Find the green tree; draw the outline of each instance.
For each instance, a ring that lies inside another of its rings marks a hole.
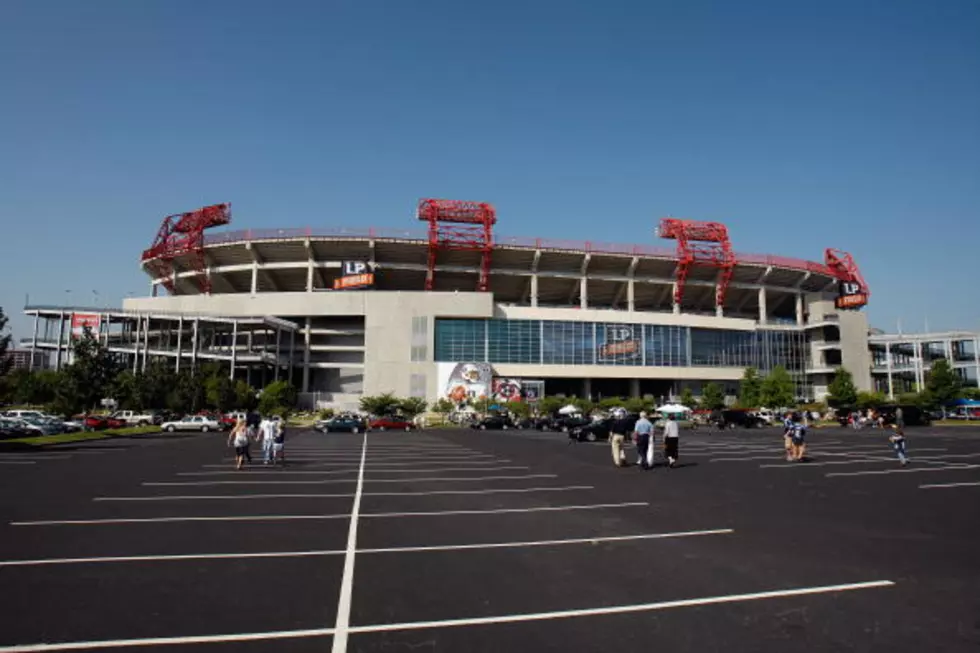
[[[943,407],[958,398],[962,383],[960,378],[946,359],[941,359],[934,361],[926,378],[926,389],[930,404]]]
[[[7,352],[13,336],[7,330],[8,318],[5,314],[2,307],[0,307],[0,378],[4,377],[10,369],[11,361],[7,356]]]
[[[740,386],[740,393],[739,402],[742,407],[749,408],[757,408],[763,405],[762,398],[762,391],[763,379],[758,375],[758,371],[753,367],[747,367],[744,371]]]
[[[370,396],[362,396],[359,402],[361,410],[371,415],[379,416],[390,415],[394,413],[400,404],[400,399],[396,397],[393,393],[384,393],[380,395]]]
[[[635,398],[631,397],[624,402],[624,407],[628,412],[637,414],[645,411],[651,413],[655,403],[648,399],[636,397]]]
[[[680,397],[680,403],[684,406],[693,409],[697,407],[697,401],[692,391],[689,387],[685,387],[682,391]]]
[[[235,403],[235,407],[247,411],[251,411],[255,409],[257,405],[257,397],[255,389],[250,386],[245,380],[237,380],[234,385]]]
[[[237,401],[235,385],[228,376],[223,373],[210,376],[205,379],[205,397],[208,405],[223,413],[227,412],[237,407]]]
[[[591,400],[586,398],[582,399],[576,397],[572,399],[570,403],[576,406],[582,413],[587,415],[591,413],[595,408],[595,403]]]
[[[606,397],[598,402],[599,407],[604,410],[610,410],[614,408],[622,407],[625,403],[623,398],[619,397]]]
[[[60,385],[61,391],[60,398],[66,403],[86,409],[97,407],[102,399],[107,397],[111,388],[110,384],[120,370],[112,354],[94,337],[90,328],[86,327],[83,334],[72,346],[73,362],[64,369],[64,375],[68,379]]]
[[[173,387],[168,393],[166,402],[169,409],[179,413],[188,414],[197,413],[205,407],[205,400],[204,377],[198,369],[193,371],[184,369],[173,377]]]
[[[966,387],[961,389],[961,397],[965,399],[976,400],[980,400],[980,388],[976,387]]]
[[[116,375],[110,383],[108,393],[117,403],[118,408],[123,409],[140,410],[144,408],[143,400],[145,395],[142,390],[143,380],[143,375],[134,374],[131,370],[124,370]]]
[[[859,391],[857,394],[856,404],[859,409],[865,410],[879,407],[887,402],[887,400],[884,393],[878,392]]]
[[[551,396],[545,396],[540,399],[538,403],[538,409],[541,414],[546,415],[552,415],[565,405],[566,401],[562,398]]]
[[[783,408],[795,406],[796,400],[795,383],[785,367],[777,364],[762,381],[759,398],[762,404],[771,408]]]
[[[512,414],[520,418],[529,417],[531,406],[525,402],[521,401],[512,401],[505,404],[506,409]]]
[[[433,404],[432,411],[438,414],[444,416],[450,413],[454,410],[454,405],[448,398],[442,397]]]
[[[138,387],[141,397],[141,404],[143,409],[160,409],[169,406],[169,398],[176,384],[176,373],[168,361],[161,359],[151,360],[144,372],[139,375],[140,382]],[[188,373],[185,369],[182,373]]]
[[[423,399],[418,397],[410,397],[399,401],[399,407],[402,413],[407,417],[411,419],[425,412],[428,406],[427,402]]]
[[[708,382],[702,388],[702,392],[701,403],[703,407],[712,410],[723,408],[725,404],[723,390],[719,385],[713,382]]]
[[[852,408],[856,405],[857,399],[857,389],[854,383],[852,375],[846,368],[840,367],[837,370],[828,388],[829,395],[826,398],[827,403],[832,407],[836,409],[847,409]]]
[[[275,414],[287,415],[291,410],[295,408],[298,397],[296,388],[283,379],[269,384],[262,391],[259,397],[258,408],[259,412],[264,415]]]

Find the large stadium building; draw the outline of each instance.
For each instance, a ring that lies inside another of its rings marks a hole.
[[[837,366],[851,369],[859,389],[873,389],[867,317],[858,309],[867,299],[867,288],[849,257],[828,254],[824,262],[732,251],[724,225],[668,219],[661,222],[660,235],[676,242],[663,246],[495,236],[493,207],[477,203],[423,200],[418,214],[429,226],[416,232],[365,228],[252,229],[205,234],[205,229],[231,221],[228,204],[167,218],[141,264],[151,283],[151,297],[126,299],[121,310],[30,306],[25,310],[37,318],[29,347],[55,352],[55,366],[67,359],[71,335],[86,325],[138,370],[154,357],[172,360],[177,367],[211,359],[224,363],[232,376],[260,386],[278,377],[291,379],[308,405],[354,406],[361,395],[388,392],[434,400],[458,390],[460,383],[477,393],[584,396],[675,396],[688,386],[698,395],[704,382],[715,381],[733,395],[747,365],[765,372],[780,364],[792,373],[800,399],[821,399]]]

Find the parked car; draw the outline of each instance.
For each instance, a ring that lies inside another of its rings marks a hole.
[[[357,416],[350,416],[344,415],[325,420],[318,420],[314,425],[314,429],[324,433],[333,432],[342,432],[359,433],[365,431],[367,427],[365,420]]]
[[[45,435],[55,435],[63,432],[62,428],[47,421],[31,417],[18,418],[12,418],[12,421],[31,432],[28,434],[34,436]]]
[[[89,415],[83,418],[84,429],[89,430],[102,430],[108,428],[108,420],[107,416],[101,415]]]
[[[220,421],[222,428],[227,429],[233,428],[239,420],[246,421],[248,415],[244,412],[230,412],[221,417]]]
[[[31,429],[26,425],[17,420],[6,418],[0,418],[0,438],[12,438],[27,437],[40,434]]]
[[[611,428],[615,418],[611,417],[607,417],[584,425],[574,427],[569,430],[569,438],[573,440],[595,442],[593,441],[608,439],[610,434]]]
[[[214,431],[218,431],[222,428],[218,421],[202,415],[195,415],[193,416],[186,416],[179,420],[166,422],[161,425],[162,430],[170,432],[181,431],[199,431],[203,432]]]
[[[19,409],[17,410],[10,410],[3,413],[3,416],[11,419],[38,418],[42,418],[49,417],[41,411],[33,410],[25,410]]]
[[[767,425],[765,421],[753,412],[747,410],[731,409],[720,411],[720,418],[716,422],[720,428],[759,428]]]
[[[402,417],[390,416],[375,419],[368,424],[368,429],[382,431],[391,430],[402,430],[409,431],[415,429],[415,425],[410,421]]]
[[[878,408],[878,413],[883,417],[886,424],[894,424],[896,410],[900,407],[903,413],[903,420],[906,426],[928,426],[932,420],[932,415],[918,407],[913,405],[885,405]]]
[[[126,426],[146,426],[152,424],[154,420],[154,414],[130,410],[120,410],[111,414],[110,418],[120,421]],[[110,428],[118,428],[115,425]]]
[[[472,423],[470,428],[481,430],[508,430],[514,426],[510,418],[502,415],[490,415]]]
[[[553,430],[567,433],[576,428],[580,428],[588,425],[592,423],[591,419],[582,415],[570,415],[566,416],[560,416],[554,419],[541,430]]]

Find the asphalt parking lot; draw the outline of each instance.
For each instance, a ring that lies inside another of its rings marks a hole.
[[[683,433],[679,468],[613,468],[607,443],[568,443],[559,433],[450,431],[360,435],[292,432],[287,439],[288,467],[272,469],[259,464],[235,472],[223,434],[89,443],[40,452],[0,452],[0,652],[53,650],[262,651],[650,651],[977,651],[980,640],[980,428],[909,429],[910,467],[900,468],[880,431],[811,430],[809,463],[783,461],[780,432]]]

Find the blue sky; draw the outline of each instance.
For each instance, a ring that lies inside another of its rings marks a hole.
[[[820,260],[827,245],[852,252],[872,289],[871,322],[886,329],[923,327],[980,329],[977,266],[980,230],[980,5],[974,1],[548,2],[368,1],[322,2],[55,2],[7,0],[0,8],[0,228],[0,305],[12,314],[17,337],[30,335],[20,310],[28,293],[32,302],[118,305],[127,294],[144,295],[150,288],[137,263],[164,215],[228,200],[234,204],[234,227],[362,225],[415,227],[413,205],[424,196],[492,201],[498,208],[500,234],[653,243],[656,219],[666,215],[727,222],[737,249]]]

